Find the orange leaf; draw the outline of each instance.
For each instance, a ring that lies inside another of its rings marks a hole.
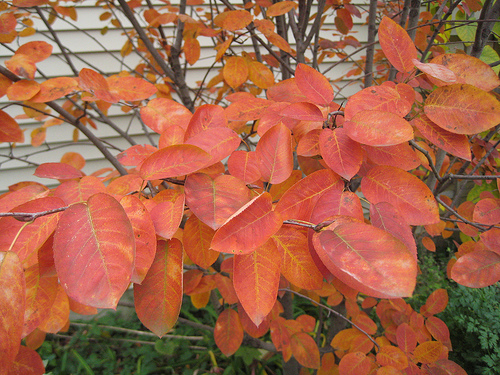
[[[238,178],[242,181],[247,184],[253,183],[260,179],[261,173],[259,167],[260,162],[255,152],[249,152],[241,150],[233,152],[230,156],[227,163],[228,165],[228,170],[230,174]]]
[[[113,97],[109,91],[109,87],[107,82],[104,76],[97,72],[91,69],[83,68],[79,73],[79,81],[80,87],[84,90],[89,92],[93,94],[97,97],[103,100],[111,102],[117,102],[119,99]]]
[[[215,61],[220,61],[231,44],[234,38],[231,34],[223,43],[220,44],[216,47],[217,51]]]
[[[314,248],[327,268],[331,272],[342,281],[353,288],[373,297],[388,298],[402,297],[411,295],[416,284],[417,265],[414,257],[402,242],[383,230],[361,222],[353,221],[345,224],[341,224],[332,230],[326,230],[314,234],[313,239]]]
[[[309,290],[320,289],[323,281],[323,277],[316,266],[309,251],[307,238],[304,234],[292,227],[288,226],[283,226],[273,237],[274,240],[282,256],[282,264],[281,271],[288,281],[297,286],[303,289]]]
[[[58,289],[58,282],[57,277],[40,277],[39,268],[38,264],[34,264],[25,271],[26,287],[26,309],[24,313],[24,322],[23,337],[25,337],[36,329],[41,322],[46,319],[50,312],[50,309],[54,302]]]
[[[288,42],[282,37],[278,34],[273,32],[270,33],[265,35],[268,41],[275,46],[280,49],[287,53],[292,54],[293,52]]]
[[[409,122],[393,113],[389,112],[374,110],[364,110],[356,113],[350,120],[344,123],[344,127],[348,136],[354,140],[360,143],[371,146],[389,146],[399,144],[414,139],[413,130]],[[389,123],[391,127],[391,131],[386,131]]]
[[[66,152],[61,158],[61,163],[65,163],[70,165],[80,170],[84,167],[86,163],[85,160],[82,155],[76,152]]]
[[[308,368],[319,369],[320,365],[320,356],[319,349],[316,343],[312,337],[308,334],[304,332],[300,332],[292,335],[290,341],[292,353],[296,360],[303,366]]]
[[[17,22],[16,18],[13,13],[9,12],[10,13],[2,13],[0,16],[0,34],[8,34],[13,31],[15,31],[16,25],[17,27]]]
[[[442,343],[438,341],[428,341],[423,343],[418,346],[413,353],[415,360],[418,362],[426,364],[427,363],[434,363],[439,359],[444,348]]]
[[[498,253],[500,256],[500,230],[496,228],[493,228],[481,234],[481,240],[488,249],[489,250]],[[477,231],[476,234],[477,236]]]
[[[109,86],[110,93],[115,97],[121,100],[128,101],[140,101],[148,98],[157,92],[156,86],[149,82],[141,78],[129,76],[122,77],[122,76],[115,75],[110,77],[106,80]]]
[[[229,218],[243,206],[251,200],[252,196],[251,192],[242,181],[232,176],[222,175],[214,179],[205,174],[198,173],[188,176],[185,183],[186,200],[187,204],[193,212],[204,223],[215,230],[225,223]]]
[[[243,57],[237,56],[230,56],[226,61],[226,63],[223,69],[223,73],[224,79],[229,86],[235,89],[245,82],[247,81],[249,73],[248,65],[246,61]],[[249,12],[243,11],[247,14]]]
[[[340,177],[332,171],[325,169],[313,173],[293,185],[282,197],[276,206],[276,211],[281,215],[284,220],[292,219],[308,221],[321,195],[331,190],[340,192],[344,189],[344,184]]]
[[[23,54],[15,54],[9,59],[4,62],[5,66],[13,73],[21,77],[33,80],[36,72],[36,66],[34,62],[27,56]]]
[[[40,62],[48,58],[52,54],[53,46],[43,41],[33,41],[24,44],[16,50],[16,54],[20,54],[25,55],[32,61],[36,63]]]
[[[144,145],[135,145],[130,147],[117,155],[117,158],[120,163],[125,166],[140,166],[145,159],[159,149],[155,147],[147,144]]]
[[[376,357],[377,363],[383,366],[392,366],[398,370],[404,370],[408,365],[408,359],[405,353],[400,349],[394,346],[387,345],[381,347],[380,351],[377,353]]]
[[[371,361],[367,358],[365,354],[361,352],[355,352],[344,355],[340,361],[338,369],[340,374],[345,375],[352,375],[369,374],[371,367]]]
[[[277,298],[280,275],[281,255],[278,251],[275,242],[270,239],[250,254],[240,255],[236,255],[234,259],[234,269],[233,282],[236,293],[245,311],[254,324],[258,326],[271,311]]]
[[[120,298],[129,285],[132,273],[135,253],[134,232],[129,220],[122,206],[112,197],[103,193],[98,193],[90,197],[86,203],[78,203],[71,206],[62,214],[55,232],[54,243],[54,259],[59,278],[69,296],[78,302],[95,307],[106,308],[115,308]],[[85,279],[85,283],[80,282]]]
[[[402,351],[406,353],[412,353],[417,345],[417,339],[414,331],[412,327],[406,323],[401,323],[398,327],[396,332],[397,344]]]
[[[247,254],[252,252],[257,248],[267,242],[270,237],[278,231],[282,224],[281,216],[276,212],[272,211],[272,196],[268,193],[263,193],[250,201],[231,216],[217,231],[214,236],[211,244],[211,248],[216,251],[237,254]]]
[[[5,111],[0,110],[0,122],[2,125],[0,128],[0,142],[24,142],[24,134],[20,128],[17,122],[9,115]]]
[[[163,98],[156,98],[149,101],[147,105],[141,108],[140,112],[141,118],[147,126],[159,134],[161,134],[171,126],[174,125],[180,126],[181,128],[186,129],[193,114],[184,106],[171,99]]]
[[[394,167],[384,166],[379,166],[371,169],[368,173],[362,180],[361,186],[363,193],[372,204],[376,204],[382,202],[387,202],[393,205],[410,225],[423,225],[435,223],[439,221],[439,216],[438,207],[433,195],[429,188],[419,179],[410,173]]]
[[[396,167],[408,171],[417,168],[421,163],[416,153],[408,143],[402,143],[397,145],[389,146],[374,147],[366,145],[362,146],[366,153],[367,158],[373,163],[377,165],[386,165]]]
[[[214,230],[202,222],[193,214],[185,223],[183,234],[183,244],[187,255],[194,263],[203,268],[207,269],[217,260],[219,253],[210,249],[210,244],[214,234]]]
[[[223,298],[225,303],[231,304],[238,303],[239,300],[234,287],[232,280],[228,277],[222,275],[218,273],[215,276],[215,283],[218,290]],[[242,314],[239,314],[241,319]]]
[[[132,225],[134,233],[136,252],[135,261],[135,265],[131,280],[133,283],[141,283],[145,277],[154,259],[156,251],[156,243],[155,228],[152,220],[148,213],[146,208],[139,198],[131,195],[125,195],[120,201],[120,203],[124,209]]]
[[[272,5],[267,9],[266,16],[269,17],[274,17],[282,15],[287,13],[291,10],[297,7],[297,4],[293,1],[282,1]]]
[[[274,85],[274,76],[272,72],[268,67],[261,63],[257,61],[253,61],[248,63],[248,67],[249,71],[248,78],[258,87],[263,89],[267,89]]]
[[[437,86],[442,86],[444,82],[444,84],[448,84],[457,82],[457,77],[453,71],[443,65],[438,64],[434,63],[421,63],[419,60],[415,59],[413,61],[416,67],[427,75],[431,81],[436,82]]]
[[[166,239],[171,239],[179,227],[184,213],[185,195],[175,190],[169,189],[161,192],[154,197],[154,200],[158,202],[158,204],[150,210],[150,213],[157,235]]]
[[[226,30],[231,31],[236,31],[244,28],[249,25],[253,21],[253,17],[251,13],[245,10],[233,10],[222,13],[214,19],[214,23],[218,26]],[[222,22],[218,21],[221,20]]]
[[[397,88],[404,88],[409,91],[413,92],[412,88],[405,84],[400,84],[394,87],[385,84],[378,86],[373,86],[362,90],[350,97],[346,105],[345,112],[345,119],[350,120],[356,113],[368,110],[374,110],[394,113],[402,118],[410,112],[413,102],[409,100],[406,96],[402,94],[402,89],[399,92]]]
[[[65,292],[62,285],[58,284],[56,288],[56,295],[51,306],[49,308],[48,314],[45,319],[41,321],[38,327],[41,330],[48,333],[56,333],[64,329],[64,327],[68,324],[70,311],[69,306],[69,302],[68,297]]]
[[[448,152],[463,159],[470,161],[471,159],[471,155],[470,144],[467,136],[462,134],[456,134],[448,131],[440,127],[430,120],[425,114],[421,114],[421,116],[413,120],[412,123],[426,139],[430,141],[435,145]]]
[[[363,208],[360,199],[355,193],[348,191],[339,192],[336,190],[330,190],[321,195],[315,206],[313,213],[311,216],[310,221],[314,223],[320,223],[332,216],[338,215],[349,216],[362,221],[364,220]]]
[[[140,169],[141,177],[146,180],[150,180],[180,176],[186,175],[194,172],[206,166],[211,159],[211,155],[197,146],[185,144],[179,145],[172,145],[157,151],[145,159]]]
[[[493,69],[489,65],[477,58],[466,54],[442,54],[432,59],[431,63],[443,65],[454,73],[456,77],[456,83],[463,83],[472,85],[485,91],[491,91],[500,85],[500,79]],[[430,77],[431,82],[441,87],[444,84]]]
[[[137,315],[144,325],[159,337],[161,337],[171,329],[177,320],[181,307],[183,291],[183,254],[182,245],[179,240],[175,238],[169,241],[158,240],[157,250],[155,258],[146,276],[141,285],[137,284],[134,285],[134,299]]]
[[[321,73],[305,64],[299,63],[295,72],[295,81],[300,91],[312,102],[319,105],[326,106],[330,104],[334,97],[334,93],[333,88],[327,78]],[[276,5],[282,4],[282,2],[274,4]]]
[[[440,319],[434,316],[430,316],[425,322],[425,326],[429,332],[436,340],[441,342],[444,345],[451,351],[452,349],[452,345],[450,339],[450,333],[448,328],[445,323]]]
[[[259,326],[256,326],[249,317],[241,305],[241,303],[238,303],[238,313],[240,317],[241,323],[245,332],[249,334],[252,337],[257,338],[262,336],[269,331],[270,323],[272,312],[268,315],[266,317]]]
[[[34,175],[41,178],[60,179],[60,180],[78,178],[82,177],[83,175],[81,171],[70,165],[65,163],[45,163],[37,167],[35,171]]]
[[[183,48],[186,60],[187,61],[189,65],[193,65],[199,60],[200,56],[200,44],[198,40],[194,38],[187,38],[185,41],[184,46]]]
[[[67,95],[77,90],[78,86],[77,82],[74,78],[68,77],[55,77],[57,78],[52,78],[45,81],[40,84],[40,90],[30,101],[37,103],[47,102],[55,100]]]
[[[452,84],[452,85],[441,87],[435,90],[427,97],[424,108],[425,113],[429,119],[442,128],[456,134],[475,134],[491,128],[500,122],[500,103],[494,96],[474,86],[466,84]]]
[[[314,121],[323,122],[324,118],[323,114],[319,108],[314,104],[306,102],[300,102],[298,103],[293,103],[288,106],[279,113],[282,116],[289,117],[297,120],[306,121]]]
[[[96,177],[92,176],[85,176],[79,180],[73,180],[67,181],[57,187],[54,192],[54,195],[61,198],[68,205],[80,202],[85,201],[92,195],[99,192],[105,192],[106,188],[102,182]]]
[[[451,271],[451,276],[453,280],[462,285],[474,288],[481,288],[495,284],[496,282],[500,280],[500,254],[486,250],[476,250],[460,257],[454,265]]]
[[[494,198],[485,198],[476,203],[473,213],[473,221],[483,224],[490,225],[494,225],[500,222],[500,203],[498,199]]]
[[[384,53],[392,65],[400,72],[408,72],[414,69],[413,59],[417,59],[417,51],[413,42],[405,30],[390,18],[384,17],[380,24],[378,32],[380,44]]]
[[[296,83],[296,78],[292,78],[279,82],[273,86],[267,91],[267,95],[268,99],[278,102],[288,102],[290,103],[303,102],[308,100],[306,96],[300,91]]]
[[[290,131],[284,124],[278,124],[267,131],[262,137],[256,147],[256,156],[261,160],[260,169],[262,179],[272,184],[280,183],[284,181],[291,175],[293,168],[292,141]]]
[[[332,130],[326,128],[321,131],[319,142],[321,154],[327,166],[344,178],[344,179],[349,180],[356,175],[360,168],[363,161],[364,154],[360,144],[348,137],[344,128],[337,128]]]
[[[29,100],[36,94],[40,91],[40,85],[36,81],[26,80],[21,80],[14,83],[8,87],[7,92],[7,96],[9,100],[18,101],[24,101]]]
[[[464,369],[454,362],[450,360],[446,359],[439,359],[439,360],[432,364],[430,369],[428,370],[433,371],[433,369],[438,369],[439,373],[439,374],[448,375],[467,375],[466,371]]]
[[[14,361],[18,352],[22,335],[25,306],[25,294],[26,296],[24,274],[22,265],[16,253],[12,252],[0,252],[0,313],[2,317],[0,321],[0,333],[2,338],[0,341],[0,349],[2,354],[0,357],[0,368],[5,369],[9,369]]]
[[[225,110],[225,113],[228,120],[235,121],[251,121],[259,119],[263,114],[267,108],[273,103],[269,101],[261,98],[253,98],[251,99],[242,101],[238,101],[230,104]]]
[[[239,348],[243,340],[244,333],[238,313],[235,310],[228,308],[223,311],[220,314],[215,325],[214,334],[215,343],[224,355],[229,356],[235,353]]]

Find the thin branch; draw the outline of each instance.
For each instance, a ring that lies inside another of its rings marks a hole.
[[[23,222],[32,222],[38,218],[44,216],[64,211],[70,207],[68,206],[64,207],[63,207],[55,209],[37,212],[32,213],[22,212],[14,212],[0,213],[0,217],[12,217],[17,220]]]
[[[420,146],[415,142],[415,141],[411,140],[409,142],[410,144],[424,155],[428,161],[428,163],[433,173],[439,182],[441,182],[442,178],[436,168],[429,152]]]
[[[481,231],[485,231],[489,229],[489,227],[485,227],[476,223],[470,221],[461,215],[454,209],[445,203],[440,197],[436,196],[435,199],[451,213],[457,217],[465,223],[470,225]]]
[[[287,288],[281,288],[278,290],[289,292],[294,294],[311,302],[316,305],[321,307],[326,310],[334,314],[345,321],[349,323],[369,338],[370,341],[377,347],[378,351],[380,351],[380,347],[378,343],[365,331],[349,319],[343,315],[326,305],[316,302],[315,300],[300,293]]]

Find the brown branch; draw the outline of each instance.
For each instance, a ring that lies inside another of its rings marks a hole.
[[[23,222],[32,222],[38,218],[44,216],[64,211],[70,207],[68,206],[64,207],[63,207],[55,209],[37,212],[32,213],[22,212],[14,212],[0,213],[0,217],[12,217],[17,220]]]

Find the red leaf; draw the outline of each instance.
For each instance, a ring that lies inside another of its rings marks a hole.
[[[327,78],[316,70],[309,66],[301,63],[298,63],[295,73],[295,81],[300,91],[312,102],[319,105],[326,106],[330,104],[334,97],[334,93],[333,88]]]
[[[70,180],[63,183],[56,188],[53,195],[59,197],[68,205],[88,200],[90,196],[99,192],[105,192],[106,188],[104,184],[96,177],[92,176],[85,176],[78,180]]]
[[[292,219],[308,221],[320,196],[328,191],[333,190],[340,192],[344,189],[344,184],[340,177],[332,171],[324,169],[313,173],[293,185],[282,197],[276,206],[276,211],[282,216],[283,220],[287,220]]]
[[[223,311],[220,314],[215,325],[214,334],[215,343],[224,355],[229,356],[235,353],[239,348],[243,340],[244,333],[238,313],[234,309],[228,308]]]
[[[180,145],[172,145],[157,151],[145,159],[140,169],[141,177],[147,180],[159,179],[187,175],[205,167],[209,163],[212,158],[210,154],[195,145],[182,144]]]
[[[39,354],[34,350],[24,346],[20,344],[19,350],[13,364],[8,371],[8,375],[15,375],[19,374],[28,375],[41,375],[45,373],[45,368],[42,360]]]
[[[398,144],[414,139],[413,130],[409,122],[403,119],[394,113],[381,111],[369,110],[358,112],[348,121],[344,122],[344,127],[348,136],[354,140],[360,143],[371,146],[389,146]],[[388,124],[390,124],[391,131],[387,130]]]
[[[430,61],[431,63],[443,65],[454,73],[456,77],[456,83],[463,83],[475,86],[485,91],[491,91],[500,85],[500,79],[493,69],[486,63],[475,57],[464,54],[452,54],[448,53],[437,56]],[[429,79],[435,84],[439,86],[444,84],[431,78]]]
[[[410,173],[394,167],[384,166],[379,166],[371,169],[363,179],[361,185],[363,193],[372,204],[376,204],[382,202],[387,202],[392,204],[410,225],[423,225],[435,223],[439,221],[439,216],[438,207],[433,195],[429,188],[419,179]]]
[[[416,153],[408,143],[402,143],[397,145],[389,146],[374,147],[365,145],[362,146],[365,151],[369,161],[377,165],[384,165],[396,167],[408,171],[417,168],[421,163],[421,162]]]
[[[421,114],[421,116],[413,120],[412,123],[426,139],[430,141],[435,145],[448,152],[463,159],[470,161],[471,159],[471,155],[470,144],[467,136],[462,134],[456,134],[448,131],[440,127],[430,120],[425,114]]]
[[[117,158],[120,163],[125,166],[136,166],[140,167],[145,159],[153,153],[158,150],[156,147],[150,145],[144,144],[146,145],[135,145],[130,147],[117,155]]]
[[[247,254],[252,252],[257,248],[265,243],[274,234],[278,231],[282,224],[281,216],[276,212],[272,211],[272,199],[270,193],[263,193],[250,201],[231,216],[217,231],[214,236],[211,244],[211,248],[216,251],[237,254]]]
[[[226,119],[224,110],[221,106],[208,104],[206,104],[197,108],[190,121],[187,127],[185,135],[186,139],[188,139],[195,135],[204,131],[210,128],[223,128],[227,127],[228,123],[227,119]]]
[[[69,302],[68,297],[65,292],[61,284],[58,284],[56,288],[56,295],[54,300],[52,304],[49,308],[48,314],[43,321],[40,322],[38,329],[48,333],[56,333],[60,331],[68,324],[70,311],[69,306]]]
[[[64,212],[59,221],[54,238],[54,259],[59,278],[69,296],[78,302],[91,306],[103,308],[115,308],[121,296],[128,287],[132,275],[135,252],[134,234],[132,226],[122,206],[112,197],[103,193],[98,193],[90,197],[87,203],[78,203],[71,206]]]
[[[230,174],[238,178],[242,181],[247,184],[253,183],[260,179],[261,173],[259,167],[260,161],[254,151],[249,152],[241,150],[233,152],[230,156],[227,163],[228,170]]]
[[[0,357],[0,368],[7,370],[10,368],[15,359],[18,352],[22,335],[25,306],[25,294],[26,296],[24,274],[22,265],[17,255],[13,252],[0,252],[0,314],[2,318],[0,321],[0,334],[2,338],[0,341],[0,349],[2,354]]]
[[[394,298],[408,296],[412,294],[416,281],[417,266],[415,258],[402,242],[383,230],[361,222],[353,222],[337,226],[334,230],[325,230],[314,235],[313,242],[316,251],[328,270],[345,283],[359,291],[371,296],[383,298]]]
[[[262,179],[272,184],[280,183],[284,181],[291,175],[293,168],[292,141],[290,131],[284,124],[278,124],[267,131],[257,144],[256,151],[257,157],[261,160],[260,169]]]
[[[350,375],[369,374],[371,367],[371,361],[367,358],[365,354],[361,352],[356,352],[352,353],[348,353],[341,358],[338,369],[340,374],[346,375]]]
[[[272,237],[275,242],[279,251],[282,256],[282,264],[281,271],[283,275],[288,281],[302,289],[311,290],[319,289],[322,287],[323,277],[317,268],[309,251],[307,237],[301,231],[289,226],[284,226]]]
[[[242,181],[232,176],[222,175],[214,179],[205,174],[193,174],[186,179],[185,186],[186,198],[187,204],[199,219],[210,227],[215,230],[225,223],[231,216],[243,206],[250,201],[252,197],[251,192]]]
[[[440,319],[434,316],[430,316],[425,322],[425,326],[429,332],[436,340],[441,342],[444,345],[451,351],[452,349],[452,345],[450,339],[450,333],[448,328],[445,323]]]
[[[386,345],[381,347],[380,351],[377,353],[376,357],[377,363],[383,366],[391,366],[398,370],[402,370],[408,367],[408,358],[404,352],[400,349],[394,346]]]
[[[24,134],[16,121],[9,115],[5,111],[0,110],[0,122],[2,125],[0,128],[0,142],[24,142]]]
[[[239,300],[234,287],[232,279],[223,275],[219,273],[215,275],[215,282],[216,286],[222,297],[225,303],[231,304],[238,303]],[[242,314],[239,314],[241,319]],[[213,252],[218,255],[219,253]]]
[[[332,170],[347,180],[349,180],[356,175],[360,168],[363,161],[363,150],[359,144],[348,137],[344,128],[337,128],[332,130],[325,128],[321,132],[319,140],[320,151],[324,161]]]
[[[403,87],[407,90],[414,93],[412,88],[405,84],[400,84],[394,87],[385,84],[378,86],[374,86],[366,88],[358,92],[349,98],[344,112],[345,120],[350,120],[356,113],[369,110],[374,110],[394,113],[402,118],[409,113],[413,103],[413,99],[411,102],[403,93]]]
[[[412,327],[406,323],[403,323],[398,326],[396,333],[397,342],[398,346],[403,352],[408,353],[412,353],[417,345],[417,339],[414,331]]]
[[[159,240],[155,258],[146,276],[141,285],[137,284],[134,285],[134,299],[137,315],[144,325],[159,337],[161,337],[169,331],[174,325],[177,320],[181,307],[183,291],[183,254],[182,245],[179,240],[175,238],[169,241]]]
[[[241,303],[238,303],[238,313],[240,317],[241,323],[245,332],[249,334],[252,337],[257,338],[262,336],[269,331],[270,323],[272,312],[265,318],[259,326],[256,326],[251,320],[241,305]]]
[[[500,122],[500,102],[492,95],[471,85],[465,84],[452,84],[452,85],[441,87],[435,90],[427,97],[424,108],[425,113],[429,119],[442,128],[457,134],[475,134],[487,130]]]
[[[47,178],[64,180],[67,179],[79,178],[83,176],[83,174],[81,171],[70,165],[65,163],[45,163],[37,167],[35,171],[34,175],[41,178]]]
[[[310,219],[314,223],[320,223],[329,218],[338,215],[349,216],[363,221],[364,219],[363,209],[359,198],[355,193],[348,191],[340,192],[336,190],[330,190],[321,195],[316,204]]]
[[[423,72],[434,82],[439,86],[444,84],[448,84],[457,82],[457,77],[453,71],[446,67],[442,65],[434,63],[421,63],[419,60],[415,59],[413,60],[415,67]],[[432,80],[433,77],[437,80]]]
[[[434,368],[439,370],[439,374],[448,375],[467,375],[466,371],[464,369],[454,362],[450,360],[446,359],[439,359],[439,360],[432,364],[431,370],[432,372]]]
[[[281,255],[278,250],[274,241],[270,239],[250,254],[240,255],[236,255],[234,259],[234,269],[233,282],[236,293],[245,311],[254,324],[259,326],[272,309],[275,303],[277,297],[280,277]]]
[[[241,138],[232,130],[226,127],[224,128],[210,128],[203,131],[188,139],[185,143],[197,146],[211,155],[211,159],[205,164],[208,166],[216,163],[228,157],[241,143]]]
[[[29,59],[35,63],[40,62],[48,58],[52,54],[53,46],[43,41],[33,41],[24,44],[16,50],[16,54],[22,54],[28,56]],[[43,2],[46,3],[46,1]]]
[[[500,254],[486,250],[476,250],[460,257],[453,266],[451,270],[451,276],[453,280],[462,285],[473,288],[481,288],[495,284],[496,282],[500,280]]]
[[[494,198],[485,198],[476,203],[473,213],[473,221],[483,224],[490,225],[494,225],[500,222],[500,203],[498,199]]]
[[[446,289],[437,289],[428,296],[425,306],[425,311],[427,315],[432,315],[437,314],[445,310],[448,303],[448,294]]]
[[[0,196],[0,212],[7,212],[15,207],[27,202],[36,198],[40,198],[47,195],[48,189],[44,186],[40,184],[34,184],[24,186],[17,190],[9,192]]]
[[[156,251],[156,243],[155,228],[153,222],[144,205],[137,196],[127,195],[120,200],[120,203],[124,209],[132,225],[134,233],[136,252],[135,261],[135,265],[131,280],[134,283],[141,283],[145,277],[154,259]]]
[[[129,76],[122,77],[118,75],[114,75],[106,79],[109,86],[110,93],[120,100],[129,101],[137,101],[144,100],[155,94],[157,90],[156,86],[149,82],[141,78]]]
[[[318,346],[314,340],[310,335],[305,332],[300,332],[292,335],[290,340],[291,348],[293,355],[299,364],[303,366],[308,368],[319,369],[320,365],[320,355]]]
[[[286,102],[291,103],[304,102],[308,100],[308,99],[302,92],[298,87],[295,78],[292,78],[279,82],[270,88],[266,92],[268,99],[277,102]]]
[[[13,13],[9,12],[10,13],[2,13],[0,16],[0,34],[8,34],[15,30],[16,26],[17,26],[17,22],[16,18]]]
[[[405,30],[395,22],[388,17],[384,17],[380,24],[378,32],[380,44],[384,53],[392,65],[400,72],[408,72],[414,69],[413,59],[417,59],[417,51],[413,42]]]
[[[303,121],[314,121],[323,122],[324,118],[323,114],[319,108],[314,104],[307,102],[299,102],[297,103],[293,103],[288,106],[280,112],[280,115]]]
[[[167,129],[171,126],[176,125],[184,129],[186,129],[192,117],[192,113],[184,106],[170,99],[164,98],[156,98],[148,102],[146,106],[141,108],[140,112],[141,118],[147,126],[159,134],[163,133]]]
[[[497,228],[493,228],[481,234],[481,240],[484,244],[489,250],[498,253],[500,256],[500,230]],[[474,234],[477,235],[477,232]]]

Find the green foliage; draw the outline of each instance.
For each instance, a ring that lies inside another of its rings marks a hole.
[[[450,352],[450,358],[462,366],[469,375],[479,374],[484,375],[500,374],[500,284],[480,289],[473,289],[458,285],[449,288],[449,295],[450,299],[448,307],[443,314],[443,318],[449,328],[453,345],[453,352]]]

